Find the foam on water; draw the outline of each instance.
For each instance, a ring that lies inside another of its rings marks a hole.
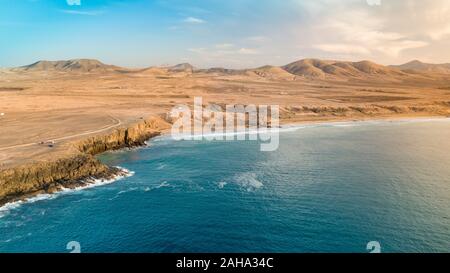
[[[248,191],[253,191],[259,189],[265,185],[259,180],[258,179],[257,174],[253,172],[245,172],[247,173],[242,173],[235,176],[234,179],[238,184],[241,187]]]
[[[115,167],[121,170],[124,174],[116,177],[112,179],[97,179],[89,180],[89,182],[82,186],[71,189],[62,187],[61,190],[55,193],[49,194],[39,194],[35,196],[21,200],[8,203],[0,207],[0,218],[6,216],[10,211],[18,208],[25,204],[30,204],[41,201],[53,199],[63,195],[78,192],[84,190],[106,185],[110,184],[125,178],[133,176],[134,172],[128,170],[120,167]]]
[[[161,170],[165,168],[166,166],[166,164],[161,163],[157,165],[159,166],[156,167],[156,170]]]
[[[155,187],[155,189],[157,189],[165,187],[169,187],[170,185],[167,181],[163,181],[162,183]]]

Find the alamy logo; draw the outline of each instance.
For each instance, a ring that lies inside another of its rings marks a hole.
[[[370,253],[381,253],[381,246],[380,242],[376,241],[372,241],[367,244],[366,248],[369,252]]]
[[[81,0],[66,0],[67,4],[71,6],[74,5],[81,5]]]
[[[279,105],[226,105],[224,110],[222,106],[214,104],[203,105],[203,101],[201,97],[195,97],[193,109],[186,105],[180,105],[173,108],[170,114],[173,124],[171,134],[172,138],[176,140],[225,140],[229,141],[234,140],[243,141],[241,140],[262,141],[260,151],[274,151],[278,149],[279,143]]]
[[[75,241],[70,241],[68,244],[67,242],[66,249],[70,251],[70,253],[81,253],[81,244],[79,242]]]
[[[381,4],[381,0],[366,0],[367,4],[371,6],[380,6]]]

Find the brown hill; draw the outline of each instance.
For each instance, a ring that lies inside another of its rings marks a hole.
[[[449,63],[443,64],[434,64],[426,63],[416,60],[400,65],[395,65],[391,66],[391,67],[402,70],[406,72],[414,72],[433,73],[450,74],[450,65]]]
[[[107,65],[97,60],[89,59],[73,59],[75,60],[55,61],[39,61],[30,65],[19,67],[18,70],[31,71],[52,71],[75,72],[101,72],[112,71],[120,69],[119,67],[111,65]]]
[[[193,73],[195,69],[191,64],[187,63],[182,63],[168,68],[168,71],[171,72],[182,72]]]
[[[280,80],[291,80],[295,79],[296,76],[288,72],[280,67],[272,66],[264,66],[259,68],[246,70],[245,74],[251,76],[256,76],[269,79]]]
[[[298,61],[294,62],[282,67],[283,69],[292,74],[300,76],[311,77],[325,77],[325,72],[321,69],[329,64],[324,61],[316,59],[306,59]]]
[[[144,75],[153,75],[157,76],[160,75],[164,75],[168,73],[168,69],[167,68],[157,67],[150,67],[137,71],[137,72]]]
[[[378,76],[382,75],[389,76],[400,76],[405,75],[405,73],[395,68],[380,65],[369,61],[351,62],[326,60],[312,59],[305,59],[295,62],[294,62],[282,67],[285,70],[290,73],[300,76],[316,78],[333,77],[357,77]]]

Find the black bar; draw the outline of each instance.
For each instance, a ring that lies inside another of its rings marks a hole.
[[[30,269],[37,269],[44,265],[46,269],[64,269],[56,265],[64,265],[67,269],[85,271],[99,268],[99,270],[124,268],[129,272],[141,271],[146,272],[246,272],[307,272],[320,270],[355,269],[361,272],[371,269],[377,269],[384,272],[395,264],[403,269],[415,269],[426,264],[436,266],[441,262],[444,267],[449,258],[449,254],[269,254],[146,254],[83,254],[0,254],[0,263],[3,268],[9,268],[8,265],[21,268],[30,266]],[[208,266],[206,270],[206,262],[208,262]]]

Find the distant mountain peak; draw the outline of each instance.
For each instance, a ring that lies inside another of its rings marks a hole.
[[[416,59],[417,60],[413,60],[407,63],[411,64],[423,64],[425,63],[421,61]]]
[[[192,73],[195,69],[191,64],[187,63],[182,63],[171,67],[170,66],[168,70],[171,72],[188,72]]]
[[[107,65],[97,60],[93,59],[74,59],[70,60],[50,61],[44,60],[38,61],[32,64],[18,68],[28,71],[72,71],[81,72],[104,71],[113,70],[117,67],[111,65]]]
[[[447,63],[443,64],[434,64],[422,62],[418,60],[413,60],[411,61],[401,65],[396,65],[390,66],[404,71],[411,71],[420,72],[433,73],[450,74],[450,64]]]

